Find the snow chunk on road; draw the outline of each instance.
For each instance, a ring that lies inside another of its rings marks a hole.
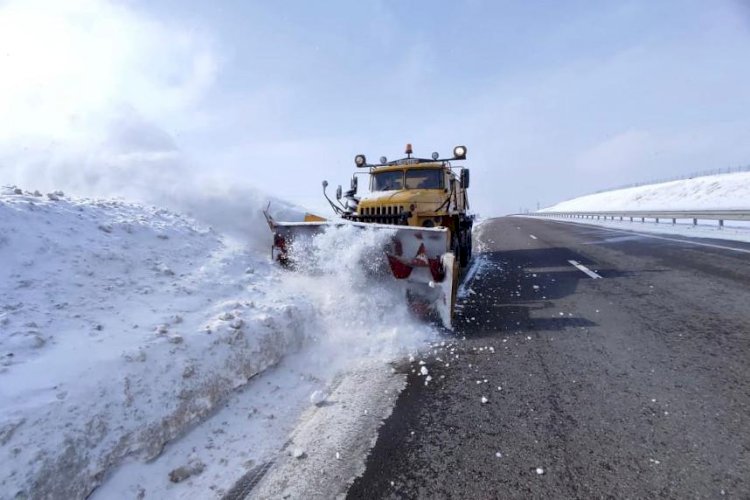
[[[310,396],[310,403],[316,406],[321,406],[325,402],[327,398],[327,394],[321,390],[315,390]]]

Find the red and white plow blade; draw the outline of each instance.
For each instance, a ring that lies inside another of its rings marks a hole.
[[[383,249],[383,265],[374,266],[384,271],[389,268],[394,278],[402,283],[407,299],[415,311],[426,316],[435,315],[446,328],[451,329],[458,274],[458,267],[454,255],[450,250],[450,231],[445,228],[425,228],[367,223],[345,222],[278,222],[267,216],[269,224],[274,234],[272,253],[274,259],[293,267],[304,261],[316,235],[323,233],[330,228],[346,226],[354,226],[369,231],[386,231],[391,236]]]

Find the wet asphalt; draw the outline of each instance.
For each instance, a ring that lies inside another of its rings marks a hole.
[[[699,239],[693,241],[745,249],[745,253],[588,226],[517,217],[490,219],[475,234],[481,265],[460,302],[456,329],[421,359],[432,380],[420,373],[419,358],[401,367],[410,377],[368,458],[366,472],[349,488],[349,498],[750,498],[750,244]],[[602,276],[596,280],[571,265],[573,259]]]

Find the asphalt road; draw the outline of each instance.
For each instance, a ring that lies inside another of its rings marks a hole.
[[[366,472],[351,486],[347,498],[750,498],[750,245],[723,241],[659,239],[587,226],[516,217],[488,220],[478,233],[482,264],[459,313],[457,333],[423,360],[432,380],[426,384],[417,359],[406,368],[410,377],[368,458]],[[573,259],[602,277],[596,279],[568,263]],[[739,248],[746,252],[693,244],[689,241]]]

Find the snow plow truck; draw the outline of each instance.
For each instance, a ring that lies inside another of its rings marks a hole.
[[[381,157],[379,163],[370,164],[364,154],[356,155],[355,166],[367,170],[354,172],[349,190],[344,193],[339,185],[333,202],[326,193],[327,181],[323,181],[323,194],[337,216],[336,220],[329,220],[309,213],[302,222],[283,222],[274,220],[266,210],[265,215],[273,234],[272,257],[283,265],[295,267],[295,252],[304,252],[306,245],[316,235],[330,227],[350,224],[366,229],[388,231],[390,237],[382,253],[382,265],[403,287],[409,306],[421,316],[439,320],[446,328],[451,329],[460,269],[468,265],[472,254],[471,234],[474,218],[470,213],[467,192],[470,178],[468,169],[451,163],[466,159],[466,146],[455,146],[452,158],[440,158],[438,153],[432,153],[430,159],[414,157],[411,145],[407,144],[404,158],[388,162],[387,157]],[[369,194],[358,196],[358,176],[363,174],[369,176]]]

